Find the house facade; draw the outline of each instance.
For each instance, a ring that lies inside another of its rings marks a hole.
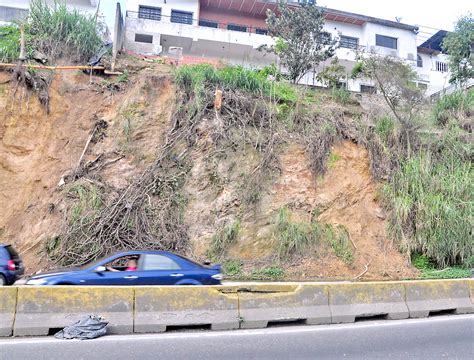
[[[4,0],[0,0],[0,25],[2,24],[9,23],[23,19],[27,16],[30,4],[30,0],[12,0],[8,1]],[[99,5],[100,0],[69,0],[64,2],[69,6],[88,13],[95,14]],[[54,0],[48,0],[49,3],[54,3]]]
[[[125,31],[124,49],[143,54],[176,56],[176,48],[186,58],[211,60],[251,67],[260,67],[277,61],[275,55],[257,50],[261,45],[274,45],[274,39],[267,35],[265,19],[267,9],[276,10],[276,2],[271,0],[128,0],[126,4]],[[422,47],[417,46],[418,27],[412,25],[331,9],[325,9],[325,30],[333,36],[340,37],[341,46],[336,52],[339,62],[344,65],[349,75],[356,62],[356,51],[361,50],[398,58],[413,67],[419,75],[419,86],[427,89],[427,95],[440,91],[448,85],[449,74],[446,63],[446,56],[439,51],[430,53]],[[373,92],[373,86],[369,81],[353,80],[348,77],[342,80],[350,91]],[[309,73],[301,82],[312,85],[318,85],[315,74]],[[329,61],[319,67],[316,72],[326,67]],[[289,1],[298,5],[299,0]]]

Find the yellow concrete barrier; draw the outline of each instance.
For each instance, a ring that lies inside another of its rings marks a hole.
[[[237,294],[228,292],[227,287],[223,286],[167,286],[163,287],[135,287],[135,317],[134,332],[138,333],[155,332],[163,332],[170,326],[210,325],[212,330],[220,330],[235,329],[239,327],[239,319]]]
[[[371,283],[334,283],[329,286],[329,304],[332,316],[332,323],[339,323],[354,322],[356,318],[361,317],[383,316],[388,319],[406,319],[409,315],[407,306],[405,303],[405,290],[401,282],[375,282]]]
[[[473,307],[470,298],[470,284],[471,280],[463,279],[453,279],[451,280],[434,280],[412,281],[404,282],[406,293],[406,302],[410,313],[410,317],[414,318],[425,317],[429,316],[430,312],[447,311],[452,311],[457,314],[472,313]]]
[[[133,332],[133,316],[134,290],[130,287],[81,287],[65,286],[43,287],[26,287],[18,287],[18,295],[16,316],[14,331],[14,336],[30,336],[47,335],[51,329],[59,329],[71,324],[86,315],[95,314],[102,316],[109,322],[108,333],[123,334]]]
[[[13,332],[13,326],[15,318],[16,305],[17,297],[17,288],[13,287],[0,287],[0,337],[7,336],[11,336]]]
[[[328,302],[328,286],[316,284],[282,285],[278,284],[264,284],[260,285],[240,286],[233,289],[238,292],[239,302],[239,310],[241,322],[241,328],[262,328],[267,327],[268,322],[277,322],[300,321],[305,324],[327,324],[331,323],[331,315]]]

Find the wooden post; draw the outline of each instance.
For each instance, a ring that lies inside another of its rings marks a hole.
[[[20,28],[21,35],[20,42],[20,53],[19,60],[20,62],[24,62],[27,58],[26,49],[26,43],[25,38],[24,25],[22,24]]]
[[[216,89],[215,96],[215,101],[214,105],[217,112],[219,112],[221,111],[222,103],[222,97],[223,93],[222,90]]]

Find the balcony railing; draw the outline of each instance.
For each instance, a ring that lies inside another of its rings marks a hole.
[[[219,22],[214,20],[204,19],[193,19],[191,13],[178,13],[171,16],[163,15],[157,12],[152,14],[148,12],[126,11],[126,18],[135,18],[154,21],[162,23],[174,23],[178,24],[211,28],[240,32],[252,33],[262,35],[267,35],[268,33],[267,29],[246,24]]]

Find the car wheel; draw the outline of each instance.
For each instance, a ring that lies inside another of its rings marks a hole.
[[[7,284],[6,280],[4,276],[0,274],[0,286],[3,286],[7,285]]]

